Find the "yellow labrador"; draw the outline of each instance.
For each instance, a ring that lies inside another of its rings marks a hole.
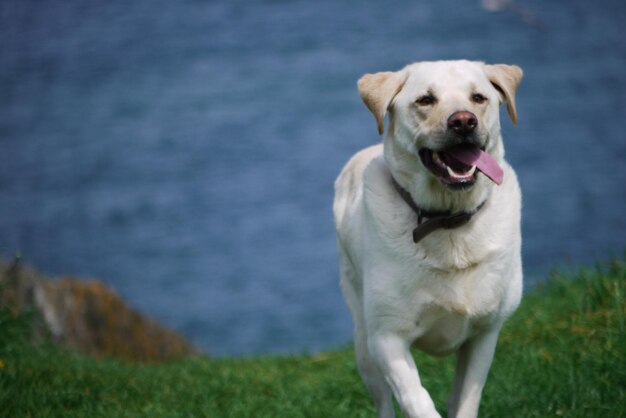
[[[361,98],[375,117],[379,133],[383,135],[385,115],[389,113],[389,125],[383,143],[358,152],[346,165],[335,183],[334,214],[340,254],[340,283],[355,324],[355,351],[360,373],[375,402],[379,417],[394,417],[392,395],[407,417],[440,417],[428,393],[422,385],[410,346],[438,356],[456,353],[457,359],[455,383],[448,404],[448,417],[476,417],[501,325],[517,309],[522,293],[521,241],[520,227],[521,195],[515,172],[505,160],[499,120],[499,105],[505,102],[510,118],[516,123],[515,91],[522,77],[522,70],[516,66],[464,61],[417,62],[397,72],[382,72],[363,76],[358,83]]]

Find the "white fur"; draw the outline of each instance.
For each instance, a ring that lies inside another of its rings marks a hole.
[[[394,417],[392,394],[407,417],[440,417],[428,393],[422,386],[416,365],[410,353],[411,345],[436,356],[457,353],[456,381],[448,405],[448,417],[476,417],[481,394],[492,360],[498,334],[503,323],[519,304],[522,288],[520,217],[521,195],[515,173],[504,159],[499,119],[499,104],[508,100],[510,116],[515,117],[514,91],[521,78],[521,69],[509,66],[492,66],[466,61],[414,63],[398,72],[365,76],[359,83],[363,99],[382,125],[385,111],[389,110],[391,122],[383,143],[358,152],[346,165],[335,183],[334,212],[340,256],[340,282],[355,325],[355,352],[362,379],[372,394],[380,418]],[[459,110],[472,110],[479,118],[478,134],[486,142],[486,149],[504,170],[504,182],[498,187],[481,174],[470,190],[457,191],[447,188],[424,167],[416,153],[420,147],[436,147],[445,137],[446,117]],[[456,229],[435,231],[417,244],[413,243],[411,233],[416,224],[416,215],[390,183],[392,174],[419,206],[433,210],[470,211],[486,199],[486,203],[468,224]],[[428,90],[435,92],[439,102],[428,109],[417,107],[414,100]],[[478,106],[468,98],[476,89],[489,98],[487,103]],[[499,70],[512,75],[513,80],[497,79]]]

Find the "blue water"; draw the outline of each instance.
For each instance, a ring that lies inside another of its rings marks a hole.
[[[333,179],[353,152],[379,141],[372,118],[357,96],[356,81],[364,72],[398,69],[411,61],[446,58],[465,58],[519,64],[526,72],[518,94],[519,126],[503,121],[508,160],[516,167],[523,189],[524,264],[528,284],[540,279],[555,267],[585,264],[622,254],[626,244],[626,137],[622,125],[626,108],[626,1],[524,1],[512,10],[491,14],[477,1],[401,1],[397,2],[307,1],[68,1],[2,0],[0,6],[0,256],[7,258],[20,251],[24,261],[51,275],[69,274],[103,279],[139,309],[182,332],[210,353],[221,355],[314,351],[335,347],[351,340],[351,322],[337,286],[337,259],[331,211]]]

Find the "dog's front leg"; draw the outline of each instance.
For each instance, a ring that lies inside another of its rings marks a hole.
[[[368,347],[372,357],[384,375],[393,392],[396,399],[405,416],[409,418],[441,418],[437,412],[428,392],[422,387],[414,360],[410,352],[410,347],[408,342],[400,336],[392,333],[374,333],[368,340]]]
[[[457,353],[457,359],[454,388],[448,404],[448,416],[451,418],[473,418],[477,417],[482,392],[492,362],[500,328],[499,326],[489,331],[481,334],[463,344]]]

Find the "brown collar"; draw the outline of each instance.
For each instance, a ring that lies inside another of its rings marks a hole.
[[[485,204],[486,200],[481,203],[473,212],[459,212],[453,213],[449,211],[428,211],[421,208],[416,205],[410,193],[401,187],[392,175],[392,182],[396,190],[409,207],[417,214],[417,226],[412,233],[414,243],[417,243],[431,233],[438,229],[455,229],[468,223],[471,219]]]

